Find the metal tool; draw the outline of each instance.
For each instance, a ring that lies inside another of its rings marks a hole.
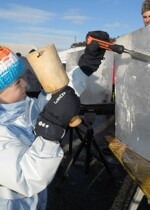
[[[150,63],[150,55],[149,55],[139,52],[132,50],[127,49],[122,45],[114,44],[110,42],[108,42],[95,38],[94,38],[90,36],[88,36],[86,43],[89,44],[93,41],[97,41],[98,42],[100,47],[106,50],[115,52],[119,54],[126,53],[130,54],[131,58],[136,60],[148,63]]]

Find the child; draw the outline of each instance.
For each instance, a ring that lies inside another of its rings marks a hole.
[[[23,79],[23,68],[20,60],[8,49],[4,47],[0,47],[0,166],[1,170],[0,177],[0,210],[46,210],[47,196],[46,188],[52,180],[56,172],[63,157],[63,152],[60,146],[60,142],[64,135],[69,122],[74,116],[78,115],[80,108],[80,101],[72,88],[68,86],[59,92],[52,95],[50,100],[46,100],[46,94],[42,91],[37,99],[26,97],[26,83]],[[87,46],[83,55],[80,60],[80,68],[78,67],[73,73],[71,77],[75,79],[70,79],[70,85],[74,86],[78,94],[82,93],[85,87],[85,81],[99,66],[105,52],[104,49],[100,50],[99,45],[95,43],[92,43],[88,46]],[[101,32],[93,32],[92,35],[107,41],[108,34],[100,31]]]
[[[73,116],[78,114],[80,106],[79,98],[75,94],[73,88],[67,87],[62,91],[66,94],[58,101],[60,102],[54,105],[53,102],[59,95],[59,93],[53,95],[52,99],[47,103],[44,94],[41,93],[38,100],[36,99],[32,99],[26,96],[26,82],[22,79],[23,71],[22,65],[17,57],[7,48],[1,47],[0,50],[0,161],[1,172],[0,175],[0,210],[11,209],[9,210],[33,209],[33,210],[37,209],[42,210],[46,209],[46,187],[52,180],[61,161],[64,153],[60,147],[59,141],[64,135],[66,126]],[[36,120],[40,113],[39,120]],[[45,105],[44,111],[40,114],[44,107]],[[68,106],[68,102],[72,104]],[[47,125],[43,125],[45,121]]]

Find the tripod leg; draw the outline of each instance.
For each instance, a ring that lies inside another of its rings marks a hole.
[[[86,154],[85,167],[85,173],[88,174],[89,172],[90,165],[91,159],[91,141],[93,137],[94,133],[93,129],[91,124],[87,125],[85,124],[83,124],[87,126],[86,127],[87,129],[84,137],[83,139],[78,129],[76,129],[76,131],[78,135],[82,141],[83,145],[84,146],[86,150]]]
[[[83,140],[80,144],[75,152],[74,156],[72,157],[65,172],[63,176],[63,178],[64,180],[67,176],[70,169],[70,168],[74,162],[75,162],[79,155],[81,151],[84,146],[85,143],[84,138]]]
[[[92,128],[91,130],[91,126],[88,127],[88,129],[86,124],[83,125],[86,125],[87,130],[86,131],[85,135],[84,133],[84,138],[83,138],[78,129],[79,128],[75,128],[75,130],[81,140],[81,143],[78,149],[79,149],[79,154],[77,150],[77,156],[75,153],[75,156],[74,163],[77,158],[83,147],[84,146],[86,150],[86,154],[85,169],[85,173],[88,174],[89,170],[90,163],[91,159],[91,143],[90,139],[94,132]]]
[[[72,148],[73,134],[73,128],[69,128],[69,155],[72,155]]]
[[[91,125],[89,125],[86,132],[85,136],[85,140],[86,144],[85,142],[86,154],[85,169],[85,173],[88,174],[89,172],[90,165],[91,159],[91,140],[93,137],[94,132]]]
[[[98,153],[99,157],[98,159],[102,162],[106,169],[108,173],[112,176],[112,173],[109,166],[108,165],[105,159],[103,154],[102,153],[102,152],[99,147],[99,146],[94,138],[92,140],[93,145]]]
[[[91,157],[91,143],[89,139],[87,138],[89,138],[87,135],[86,148],[86,155],[85,168],[85,173],[88,174],[89,172]]]

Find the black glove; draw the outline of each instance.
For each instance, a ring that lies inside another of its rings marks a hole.
[[[80,101],[75,92],[71,87],[67,86],[65,88],[54,94],[53,94],[51,99],[46,105],[44,109],[40,115],[37,121],[35,128],[35,132],[37,136],[41,136],[44,138],[48,140],[60,141],[63,137],[65,133],[67,127],[69,123],[73,117],[79,114],[80,108]]]
[[[80,58],[78,64],[82,71],[88,76],[89,76],[98,69],[99,65],[101,64],[101,60],[105,59],[104,58],[104,55],[106,50],[101,48],[100,47],[98,43],[99,42],[93,41],[89,44],[87,44],[83,55]],[[94,38],[100,39],[104,41],[109,41],[109,36],[107,32],[101,31],[90,31],[92,32],[88,32],[88,34],[86,36],[86,41],[89,36],[90,36]]]

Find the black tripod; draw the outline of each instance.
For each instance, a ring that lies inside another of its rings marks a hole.
[[[93,157],[94,157],[100,162],[110,175],[112,175],[111,171],[107,163],[101,150],[94,137],[94,131],[93,129],[91,120],[90,120],[87,122],[86,123],[83,119],[81,124],[82,125],[74,128],[69,128],[70,134],[70,136],[69,141],[70,139],[69,146],[69,153],[72,154],[72,144],[73,132],[75,131],[81,142],[78,147],[70,161],[66,170],[63,176],[63,181],[67,176],[70,168],[75,162],[79,156],[83,148],[85,148],[86,153],[85,166],[85,173],[88,174],[89,172],[90,164]],[[84,131],[79,127],[84,126]],[[94,151],[91,150],[93,147]],[[85,130],[86,128],[86,132]],[[82,135],[83,134],[85,135]]]

